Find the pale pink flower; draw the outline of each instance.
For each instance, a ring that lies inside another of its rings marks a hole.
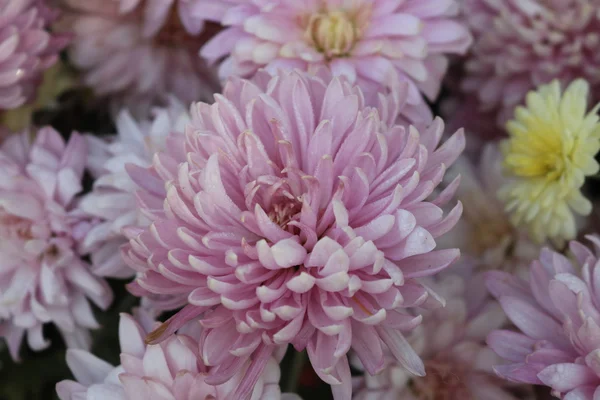
[[[56,389],[60,400],[232,400],[231,394],[236,388],[244,369],[248,367],[248,362],[232,380],[222,385],[212,386],[205,383],[208,369],[202,362],[199,352],[198,343],[199,329],[189,328],[156,345],[147,345],[144,340],[152,325],[145,315],[146,321],[138,322],[129,315],[122,313],[119,328],[119,337],[121,349],[121,365],[116,367],[86,351],[73,349],[67,351],[67,362],[76,380],[65,380],[58,383]],[[294,400],[299,398],[293,395],[282,395],[279,387],[280,371],[276,358],[271,358],[252,391],[252,400]]]
[[[42,324],[53,323],[62,334],[69,347],[89,347],[88,329],[97,327],[88,299],[105,310],[112,300],[111,290],[104,281],[92,275],[86,262],[82,260],[79,243],[90,228],[92,223],[77,206],[77,195],[82,189],[81,183],[87,156],[85,139],[74,132],[67,144],[52,128],[43,128],[38,131],[33,142],[28,132],[12,136],[5,140],[0,149],[0,239],[0,334],[6,339],[13,358],[18,358],[18,351],[25,332],[31,349],[40,350],[50,345],[42,335]]]
[[[17,108],[35,97],[37,87],[41,81],[43,72],[57,61],[58,54],[68,41],[68,37],[64,35],[57,35],[50,32],[49,27],[56,17],[56,12],[48,7],[48,0],[4,0],[0,8],[0,109],[10,109]]]
[[[513,116],[515,106],[522,103],[527,93],[540,85],[558,78],[564,86],[576,78],[584,78],[598,91],[600,85],[600,0],[506,0],[498,1],[476,0],[462,0],[465,20],[473,32],[475,39],[471,54],[466,62],[466,73],[462,88],[476,99],[482,112],[493,111],[497,115],[500,126]]]
[[[201,342],[203,361],[214,368],[206,382],[225,383],[250,357],[253,361],[233,398],[245,400],[276,346],[292,343],[297,350],[307,349],[313,368],[332,388],[336,399],[351,398],[350,370],[346,354],[352,346],[369,371],[375,374],[384,367],[382,343],[386,343],[404,366],[415,374],[424,374],[423,364],[401,334],[419,324],[421,319],[402,310],[423,302],[430,292],[415,279],[444,269],[460,256],[457,249],[435,251],[435,238],[450,230],[462,213],[460,202],[445,218],[441,207],[450,201],[459,179],[433,201],[426,201],[464,147],[464,133],[458,132],[437,149],[445,127],[439,118],[420,134],[414,127],[394,125],[409,92],[405,83],[390,97],[381,96],[378,108],[365,106],[361,89],[338,77],[328,81],[297,71],[279,71],[275,77],[261,71],[252,82],[232,77],[213,105],[198,103],[191,108],[192,120],[183,137],[172,136],[166,152],[155,156],[152,169],[129,168],[130,175],[141,188],[140,205],[154,220],[148,229],[129,229],[130,243],[122,253],[128,263],[142,275],[129,287],[137,295],[159,294],[180,296],[185,307],[147,338],[153,343],[166,338],[185,322],[200,317],[205,330]]]
[[[377,91],[386,85],[391,75],[409,83],[408,104],[413,106],[422,102],[420,92],[433,101],[437,96],[448,65],[448,56],[452,54],[465,54],[472,40],[467,29],[457,20],[458,4],[457,0],[309,0],[305,1],[241,0],[205,0],[206,6],[198,10],[205,18],[221,22],[227,28],[203,47],[201,54],[211,62],[222,60],[219,73],[223,77],[234,75],[249,77],[262,67],[269,70],[298,68],[311,71],[326,65],[336,75],[345,75],[352,83],[357,82],[365,92]]]
[[[487,278],[487,285],[493,295],[497,297],[506,314],[520,332],[504,330],[493,332],[488,338],[488,344],[497,354],[506,360],[508,364],[495,367],[497,374],[511,381],[550,386],[554,396],[563,399],[593,400],[600,396],[600,297],[598,290],[600,242],[599,236],[588,236],[589,240],[594,244],[594,253],[578,242],[571,242],[570,247],[576,265],[563,255],[547,249],[542,250],[540,258],[531,264],[529,282],[502,272],[490,272]]]
[[[502,327],[506,319],[499,305],[490,299],[486,291],[482,275],[472,273],[472,268],[464,267],[460,274],[452,272],[429,284],[445,299],[445,307],[429,311],[424,313],[424,323],[415,329],[407,339],[423,359],[427,375],[423,377],[415,377],[410,375],[396,362],[389,357],[386,369],[377,376],[366,375],[355,383],[358,389],[355,400],[422,400],[426,399],[463,400],[488,400],[493,399],[512,400],[523,399],[512,394],[507,389],[514,389],[508,383],[495,376],[492,367],[499,362],[499,358],[485,345],[485,338],[492,330]]]
[[[174,132],[182,134],[189,117],[186,108],[175,99],[171,98],[169,108],[155,108],[151,118],[139,121],[135,120],[127,110],[121,111],[116,119],[117,135],[108,139],[91,136],[87,137],[90,148],[89,166],[95,178],[93,190],[82,199],[80,206],[82,210],[100,221],[88,233],[83,243],[86,252],[91,254],[92,268],[94,273],[100,276],[125,277],[133,275],[133,271],[124,264],[118,248],[127,241],[121,230],[127,226],[146,227],[150,222],[136,206],[135,193],[138,187],[130,178],[126,170],[128,164],[144,167],[150,167],[154,153],[164,150],[167,135]]]
[[[99,95],[110,95],[119,104],[125,104],[140,114],[154,104],[167,102],[167,95],[173,95],[185,103],[209,99],[213,93],[219,91],[218,81],[211,68],[207,67],[197,53],[210,33],[202,29],[204,24],[185,23],[180,19],[180,15],[190,15],[194,11],[179,7],[179,13],[173,1],[142,1],[127,13],[121,13],[118,2],[101,0],[66,0],[68,10],[62,24],[64,28],[74,32],[74,41],[69,51],[70,61],[84,73],[84,82],[95,89]],[[182,0],[177,3],[192,6],[191,2]]]
[[[498,197],[498,189],[508,181],[503,175],[502,166],[503,158],[497,143],[486,143],[477,155],[478,161],[474,162],[464,154],[456,162],[447,175],[448,183],[456,175],[461,175],[461,183],[455,196],[464,204],[464,213],[451,235],[444,236],[439,243],[444,247],[460,248],[463,262],[476,265],[479,269],[492,270],[501,269],[511,272],[515,272],[524,276],[528,275],[529,264],[537,257],[542,246],[531,240],[525,231],[516,228],[511,224],[509,216],[505,211],[505,205]]]

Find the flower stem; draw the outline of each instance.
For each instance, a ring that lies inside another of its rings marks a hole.
[[[303,350],[302,352],[295,352],[292,361],[289,377],[286,383],[285,392],[292,393],[296,393],[299,383],[300,379],[306,359],[306,354]]]

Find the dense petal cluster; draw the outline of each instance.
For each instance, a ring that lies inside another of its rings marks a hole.
[[[468,30],[457,21],[458,4],[457,0],[409,0],[405,1],[389,0],[376,1],[370,0],[324,0],[267,2],[259,0],[206,0],[207,7],[200,10],[205,17],[222,23],[227,28],[202,48],[202,55],[212,62],[223,59],[220,68],[221,76],[237,75],[245,77],[250,76],[263,67],[272,71],[278,68],[290,69],[297,68],[310,71],[326,65],[336,75],[344,75],[352,82],[357,82],[365,92],[376,91],[385,85],[391,74],[410,84],[409,105],[422,103],[420,91],[431,100],[436,98],[448,65],[448,55],[465,53],[472,41]]]
[[[541,246],[529,238],[525,230],[516,228],[510,223],[509,216],[504,209],[504,205],[498,197],[498,189],[508,181],[502,174],[502,155],[496,143],[488,143],[482,148],[478,163],[473,162],[465,155],[461,156],[447,175],[451,180],[456,173],[461,175],[461,183],[457,192],[457,199],[463,203],[464,209],[463,216],[458,222],[452,235],[446,235],[439,244],[445,247],[456,247],[461,249],[462,262],[476,265],[482,269],[502,269],[512,272],[526,272],[531,261],[538,257]]]
[[[0,349],[13,365],[0,361],[0,397],[75,400],[301,400],[300,395],[316,400],[529,400],[600,400],[600,208],[600,81],[600,0],[0,0]],[[591,246],[569,241],[585,237]]]
[[[137,122],[127,110],[120,112],[116,120],[117,136],[105,140],[92,136],[87,137],[90,148],[89,167],[96,179],[93,190],[82,199],[80,206],[82,210],[100,221],[88,233],[83,243],[86,253],[90,253],[94,273],[100,276],[120,277],[132,275],[133,271],[126,266],[120,256],[119,247],[127,241],[121,230],[128,226],[147,226],[150,222],[137,208],[135,197],[137,186],[130,178],[126,170],[128,164],[144,167],[150,167],[154,153],[164,150],[168,134],[176,132],[182,134],[189,117],[186,108],[175,99],[171,97],[169,108],[155,108],[152,118]]]
[[[410,376],[398,363],[389,359],[385,370],[377,376],[366,375],[360,382],[354,400],[381,400],[388,399],[417,400],[432,400],[436,399],[453,400],[487,400],[491,399],[514,400],[525,398],[513,396],[507,389],[511,385],[495,376],[492,366],[500,361],[485,344],[486,336],[495,329],[502,327],[506,319],[499,305],[490,299],[483,283],[482,275],[473,273],[470,268],[464,268],[458,273],[450,272],[430,284],[445,300],[445,307],[429,311],[424,316],[424,323],[412,332],[408,339],[424,361],[427,375],[423,377]]]
[[[487,278],[487,285],[493,295],[497,297],[508,317],[521,332],[503,330],[492,333],[487,340],[490,347],[510,364],[494,367],[500,376],[512,381],[548,385],[556,397],[567,399],[592,400],[600,395],[600,371],[598,367],[600,358],[600,297],[598,289],[600,238],[596,236],[589,236],[594,245],[594,253],[578,242],[571,242],[570,249],[578,265],[574,266],[565,256],[546,249],[542,250],[539,260],[533,262],[530,268],[529,282],[502,272],[490,272]]]
[[[178,295],[186,306],[149,336],[150,342],[161,341],[185,322],[201,315],[203,362],[212,367],[208,383],[223,383],[249,359],[253,361],[233,398],[245,399],[276,346],[292,343],[297,350],[307,349],[313,367],[322,379],[331,384],[336,399],[348,399],[351,391],[349,366],[346,354],[352,346],[369,372],[378,373],[384,366],[382,343],[386,343],[396,358],[413,373],[424,374],[423,365],[401,333],[419,324],[421,318],[402,310],[423,303],[430,292],[415,279],[437,273],[458,258],[458,249],[436,250],[436,238],[453,228],[463,209],[460,203],[445,217],[441,207],[451,201],[458,179],[432,201],[426,201],[465,146],[462,130],[438,147],[445,126],[439,118],[421,134],[414,128],[394,124],[408,94],[407,84],[400,87],[394,96],[381,96],[378,108],[365,106],[361,90],[339,77],[329,81],[299,72],[281,71],[273,77],[260,71],[253,81],[232,78],[213,104],[196,103],[191,110],[191,121],[180,144],[177,135],[166,151],[155,156],[152,169],[130,168],[130,176],[146,191],[139,194],[141,208],[154,219],[149,228],[128,230],[131,240],[122,255],[140,275],[130,289],[138,295]]]
[[[569,85],[563,94],[557,80],[527,95],[526,107],[517,107],[514,120],[508,122],[507,127],[510,137],[503,143],[504,165],[507,173],[512,179],[501,188],[500,195],[510,213],[513,224],[526,227],[531,237],[539,242],[549,238],[559,240],[574,239],[577,231],[574,214],[589,215],[593,204],[580,192],[586,177],[597,173],[600,167],[595,157],[600,149],[600,119],[597,114],[600,104],[588,112],[587,107],[589,87],[585,81],[578,79]]]
[[[138,322],[129,315],[122,313],[119,328],[119,337],[121,349],[121,365],[115,367],[86,351],[73,349],[67,351],[67,362],[77,381],[67,380],[57,383],[57,392],[60,400],[232,400],[231,395],[240,379],[239,374],[223,385],[212,386],[205,383],[208,369],[201,361],[198,345],[198,329],[188,328],[185,333],[180,333],[157,345],[146,345],[144,338],[153,325],[144,326],[150,321]],[[278,361],[274,358],[270,358],[252,393],[251,400],[299,400],[297,396],[282,395],[279,386],[280,373]]]
[[[197,53],[209,34],[203,30],[204,23],[198,22],[194,23],[179,17],[194,15],[195,11],[185,7],[199,7],[198,2],[183,1],[157,1],[139,2],[123,13],[118,2],[101,0],[65,0],[70,7],[63,22],[64,29],[74,32],[74,41],[69,51],[70,60],[75,66],[84,71],[84,82],[101,95],[111,95],[139,113],[157,102],[167,102],[166,95],[171,94],[186,103],[201,99],[208,100],[214,92],[219,92],[219,85],[215,75],[203,62]]]
[[[48,323],[54,323],[70,347],[85,347],[89,345],[88,329],[97,327],[88,298],[101,308],[106,308],[112,300],[111,290],[105,282],[92,275],[86,262],[81,259],[80,242],[93,224],[77,206],[77,195],[82,189],[82,177],[86,161],[86,140],[78,134],[73,134],[67,144],[52,128],[42,128],[37,134],[33,142],[28,132],[8,137],[0,149],[0,298],[0,333],[6,340],[14,358],[18,358],[18,351],[25,332],[31,349],[38,350],[45,348],[49,343],[43,338],[42,325]]]
[[[496,112],[501,126],[511,117],[515,106],[521,103],[529,91],[556,78],[565,85],[575,78],[583,78],[589,81],[595,89],[600,88],[600,17],[598,0],[569,0],[559,1],[529,0],[525,1],[515,0],[490,1],[482,0],[462,0],[465,18],[476,39],[470,56],[466,63],[466,76],[463,83],[463,89],[475,95],[481,110]]]
[[[54,34],[49,31],[49,25],[56,17],[56,13],[48,7],[46,0],[5,0],[0,8],[0,109],[12,109],[20,106],[35,97],[36,89],[41,80],[44,71],[56,62],[59,52],[68,42],[67,36]]]

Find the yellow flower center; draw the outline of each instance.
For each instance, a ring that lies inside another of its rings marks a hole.
[[[359,35],[356,25],[351,16],[347,12],[338,10],[315,14],[311,15],[306,31],[306,36],[312,42],[316,49],[330,59],[348,54],[357,40]]]
[[[515,139],[506,146],[506,153],[505,166],[515,176],[532,178],[535,177],[544,177],[549,180],[558,180],[565,172],[571,161],[572,153],[572,140],[565,140],[568,135],[563,135],[555,129],[539,131],[530,132],[530,136],[523,140]]]

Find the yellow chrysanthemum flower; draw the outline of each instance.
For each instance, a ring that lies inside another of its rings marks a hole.
[[[558,80],[542,86],[526,95],[526,107],[517,107],[514,119],[506,124],[510,137],[503,142],[504,164],[506,171],[513,179],[500,189],[500,197],[504,202],[514,224],[527,227],[532,238],[541,242],[548,238],[559,241],[575,238],[576,228],[574,213],[587,216],[591,211],[591,202],[580,193],[585,177],[597,173],[600,168],[594,157],[600,149],[600,125],[597,113],[599,105],[587,114],[588,83],[580,78],[571,83],[563,94]]]

